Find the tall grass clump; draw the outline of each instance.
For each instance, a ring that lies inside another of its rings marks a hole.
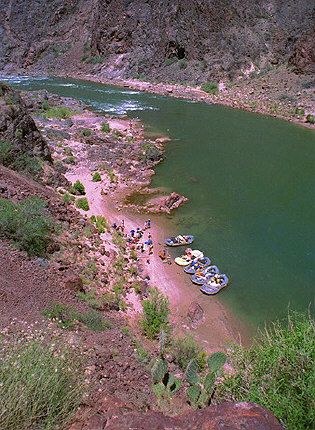
[[[161,293],[155,286],[149,290],[149,298],[142,302],[143,312],[143,317],[141,323],[142,330],[145,335],[150,338],[153,339],[157,338],[161,330],[161,329],[166,330],[169,328],[169,317],[170,311],[168,298]]]
[[[224,377],[224,383],[220,385],[218,394],[219,398],[232,400],[237,402],[242,401],[249,401],[257,403],[267,408],[282,422],[287,430],[304,430],[314,428],[315,422],[315,384],[314,361],[315,352],[314,321],[309,315],[289,312],[287,325],[283,325],[278,320],[262,332],[249,349],[239,346],[235,346],[229,355],[233,369],[233,375]]]
[[[54,228],[53,219],[46,209],[47,204],[37,196],[33,196],[15,203],[8,200],[0,200],[0,231],[8,237],[12,239],[24,250],[30,255],[44,255],[46,248],[51,241],[51,234]]]
[[[207,92],[208,94],[212,94],[216,95],[217,94],[219,89],[218,87],[218,83],[214,82],[208,82],[201,85],[201,90]]]
[[[85,386],[84,381],[85,376],[81,357],[76,355],[66,343],[61,343],[58,337],[46,342],[42,340],[46,334],[37,329],[35,334],[31,328],[27,327],[24,332],[24,337],[19,335],[14,338],[6,332],[1,332],[0,343],[0,395],[1,399],[0,408],[0,428],[8,430],[58,429],[64,427],[74,415],[80,403]]]

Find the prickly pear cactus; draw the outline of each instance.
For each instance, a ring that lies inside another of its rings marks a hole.
[[[226,361],[226,355],[222,352],[215,352],[209,356],[208,361],[209,370],[212,372],[218,372],[222,368]]]
[[[192,385],[200,381],[197,375],[198,367],[198,361],[197,359],[193,359],[188,363],[184,376],[188,383]]]
[[[208,406],[210,402],[210,395],[206,390],[202,390],[200,395],[198,399],[198,407],[200,408],[204,408]]]
[[[205,389],[207,393],[211,395],[213,390],[214,385],[216,377],[215,373],[211,372],[209,374],[208,372],[204,379],[203,383],[204,389]]]
[[[168,370],[168,365],[166,361],[162,359],[159,359],[152,368],[151,372],[152,374],[153,379],[155,383],[162,382],[163,379]]]
[[[190,402],[190,403],[196,407],[197,407],[199,398],[201,393],[201,389],[200,385],[196,385],[198,384],[190,386],[187,390],[187,395]]]
[[[163,383],[161,381],[160,383],[154,384],[152,386],[152,390],[154,394],[157,398],[158,399],[162,399],[164,395],[165,389],[165,387]]]
[[[169,388],[171,394],[174,394],[181,386],[181,382],[182,382],[179,378],[175,378],[172,374],[169,374],[169,378],[167,384],[167,388]]]

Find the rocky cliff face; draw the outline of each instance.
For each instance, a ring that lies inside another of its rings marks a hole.
[[[264,68],[288,61],[301,72],[313,72],[315,50],[312,36],[314,29],[314,3],[308,0],[234,0],[171,0],[72,0],[65,2],[58,0],[43,1],[39,0],[2,0],[0,7],[0,68],[7,71],[21,69],[36,71],[69,72],[80,69],[111,77],[144,75],[164,79],[204,81],[222,77],[232,78],[249,67]]]
[[[11,162],[16,161],[16,158],[27,154],[31,157],[37,157],[48,162],[52,162],[50,150],[46,142],[37,128],[35,122],[27,111],[17,91],[13,90],[5,85],[0,84],[0,143],[8,142],[11,145],[7,149],[8,154],[6,155],[7,161],[6,165],[11,165]],[[4,147],[1,146],[0,163],[3,156]]]

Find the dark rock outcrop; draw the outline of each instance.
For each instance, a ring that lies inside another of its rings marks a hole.
[[[162,79],[206,81],[228,76],[232,77],[254,63],[260,68],[273,64],[286,63],[294,50],[302,52],[299,46],[303,46],[314,25],[314,3],[307,0],[270,0],[237,0],[232,2],[228,0],[146,0],[107,0],[71,1],[51,0],[47,2],[40,0],[3,0],[0,5],[0,68],[9,72],[17,68],[29,69],[33,72],[46,70],[71,72],[81,70],[115,78],[125,76],[146,75]],[[300,70],[309,71],[310,62],[298,61]]]
[[[91,429],[96,430],[105,428],[109,430],[127,430],[131,429],[144,430],[165,430],[169,429],[184,430],[261,430],[280,430],[283,428],[272,414],[262,407],[254,404],[245,402],[237,403],[228,402],[217,406],[211,406],[203,410],[195,411],[181,416],[171,417],[166,416],[159,412],[150,411],[144,414],[143,413],[131,412],[129,408],[117,399],[108,396],[104,396],[96,403],[94,412],[88,408],[82,410],[82,418],[71,426],[69,430],[86,430]]]
[[[26,154],[30,155],[33,157],[38,157],[49,162],[52,162],[51,154],[48,146],[38,130],[34,121],[25,108],[18,92],[1,83],[0,86],[0,141],[8,141],[12,147],[10,151],[12,158]]]

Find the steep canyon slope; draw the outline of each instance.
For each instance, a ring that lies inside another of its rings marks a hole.
[[[59,0],[2,0],[0,7],[0,69],[9,72],[20,70],[35,72],[70,73],[80,70],[87,72],[93,71],[104,77],[128,77],[145,75],[163,80],[190,81],[201,82],[221,78],[232,79],[250,67],[261,70],[285,63],[291,64],[298,72],[314,73],[315,56],[314,35],[314,2],[307,0],[258,0],[254,2],[249,0],[174,0],[71,0],[66,2]]]

